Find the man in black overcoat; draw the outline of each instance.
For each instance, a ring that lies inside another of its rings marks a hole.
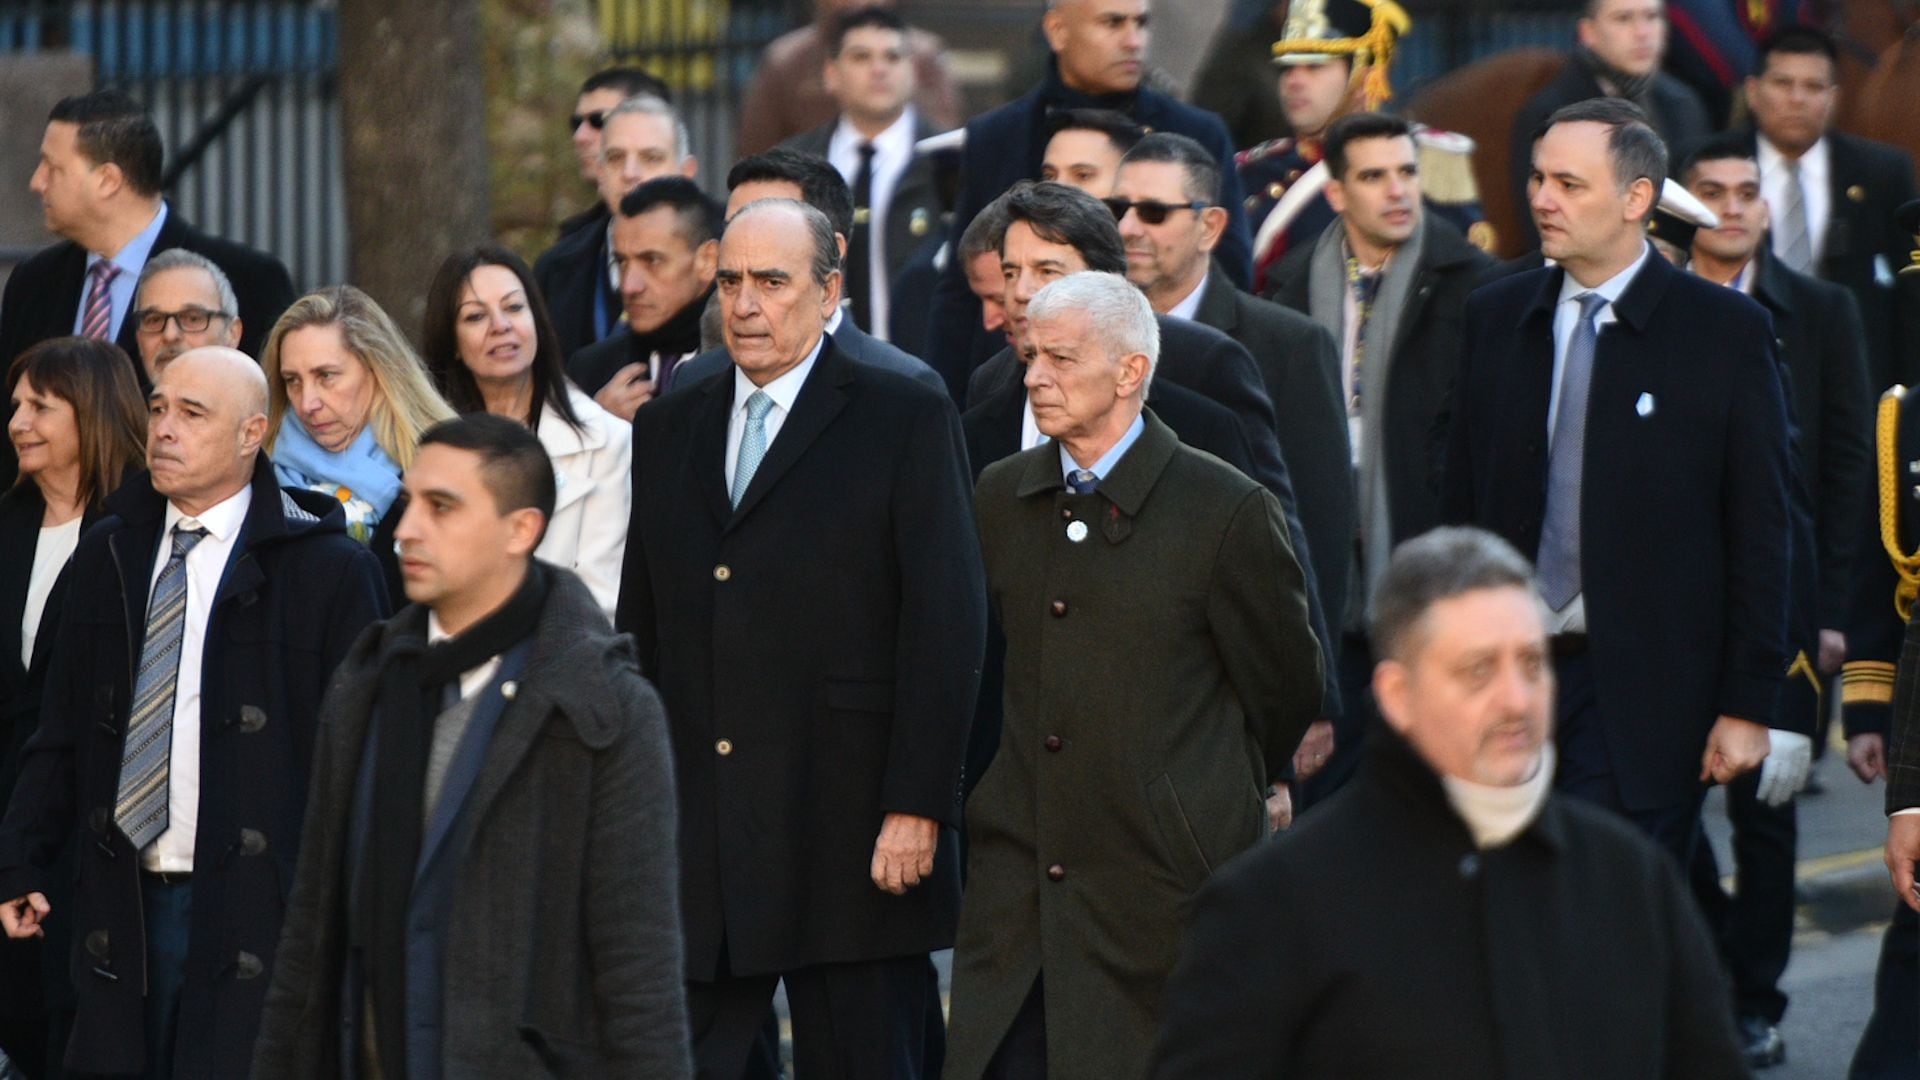
[[[1706,782],[1726,783],[1762,764],[1785,670],[1791,474],[1788,417],[1769,319],[1751,299],[1678,271],[1652,250],[1644,228],[1666,174],[1666,151],[1636,107],[1602,97],[1561,109],[1535,149],[1534,215],[1555,266],[1503,278],[1470,296],[1443,483],[1445,519],[1490,529],[1539,560],[1559,683],[1559,787],[1621,812],[1673,852],[1682,866],[1689,863]]]
[[[955,853],[963,758],[984,641],[984,588],[958,417],[945,396],[910,379],[848,360],[823,328],[839,300],[836,231],[822,212],[792,200],[762,200],[739,211],[722,239],[718,279],[731,372],[650,403],[635,415],[636,460],[678,464],[638,471],[617,625],[635,635],[642,667],[667,704],[677,771],[686,952],[696,1066],[703,1076],[738,1077],[781,980],[793,1012],[795,1066],[812,1076],[892,1078],[924,1075],[928,951],[951,946],[960,898]]]
[[[1407,1076],[1712,1080],[1747,1076],[1724,1002],[1725,986],[1706,930],[1670,859],[1619,818],[1553,789],[1553,672],[1544,615],[1528,563],[1512,546],[1478,529],[1442,528],[1403,543],[1382,576],[1371,609],[1370,634],[1381,656],[1373,684],[1385,724],[1368,735],[1366,760],[1352,781],[1275,842],[1253,848],[1218,871],[1200,890],[1180,962],[1171,980],[1152,1075],[1161,1080],[1251,1080],[1276,1076],[1370,1080]]]

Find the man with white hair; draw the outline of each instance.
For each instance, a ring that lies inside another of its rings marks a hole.
[[[988,467],[975,491],[990,603],[1007,638],[1004,731],[997,754],[968,804],[969,876],[956,945],[947,1077],[960,1078],[1060,1075],[1141,1076],[1162,1009],[1164,983],[1175,962],[1184,906],[1213,869],[1268,834],[1265,784],[1291,755],[1321,705],[1320,652],[1308,622],[1305,586],[1278,499],[1218,459],[1186,447],[1145,406],[1159,351],[1159,329],[1147,299],[1118,274],[1080,271],[1045,286],[1026,308],[1032,355],[1024,377],[1046,442]]]
[[[152,257],[141,271],[130,316],[139,350],[139,357],[149,383],[158,383],[160,370],[187,350],[209,346],[238,348],[244,329],[236,294],[225,272],[216,263],[195,251],[175,247]]]

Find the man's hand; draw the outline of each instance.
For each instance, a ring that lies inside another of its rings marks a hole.
[[[1847,650],[1847,641],[1844,633],[1838,630],[1828,629],[1821,629],[1818,633],[1819,642],[1817,651],[1816,666],[1820,675],[1829,676],[1838,673],[1846,660]]]
[[[44,936],[43,920],[50,911],[49,902],[43,893],[34,892],[0,905],[0,926],[9,938],[18,939]]]
[[[1920,895],[1915,894],[1915,862],[1920,859],[1920,814],[1895,814],[1888,817],[1888,834],[1885,851],[1885,858],[1898,898],[1916,911],[1920,911]]]
[[[631,422],[639,407],[654,397],[655,384],[648,376],[650,369],[646,363],[634,362],[620,368],[594,397],[595,402],[612,414]]]
[[[1885,776],[1885,737],[1879,732],[1856,734],[1849,739],[1847,746],[1847,763],[1862,783],[1868,784]]]
[[[1813,744],[1811,737],[1797,733],[1769,728],[1770,750],[1762,766],[1757,788],[1757,797],[1771,807],[1782,807],[1805,787],[1811,769]]]
[[[1322,769],[1335,749],[1335,737],[1331,720],[1321,719],[1313,722],[1307,730],[1293,757],[1294,772],[1299,780],[1304,781]]]
[[[1289,785],[1283,782],[1276,782],[1273,786],[1273,791],[1265,800],[1270,829],[1270,833],[1276,833],[1289,827],[1293,818],[1292,800]]]
[[[888,813],[885,818],[876,842],[871,864],[871,879],[877,887],[895,895],[902,895],[932,873],[939,826],[936,820],[902,813]]]
[[[1711,729],[1702,760],[1701,781],[1724,784],[1760,766],[1769,753],[1771,743],[1768,728],[1763,724],[1722,714]]]

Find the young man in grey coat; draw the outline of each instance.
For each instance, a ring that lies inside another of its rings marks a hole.
[[[421,1080],[468,1076],[618,1076],[682,1078],[691,1075],[677,896],[673,782],[662,707],[639,674],[630,639],[614,634],[583,584],[572,573],[532,560],[555,500],[554,474],[539,441],[519,424],[483,414],[450,421],[428,432],[404,480],[410,502],[395,535],[410,607],[364,634],[336,673],[322,711],[307,830],[254,1065],[255,1077]]]

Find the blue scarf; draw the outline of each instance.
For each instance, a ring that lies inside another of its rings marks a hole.
[[[272,456],[280,482],[289,487],[322,492],[341,501],[346,512],[348,532],[365,544],[402,491],[401,468],[378,444],[370,426],[364,427],[351,445],[339,452],[329,452],[314,441],[296,417],[289,413],[283,419]]]

